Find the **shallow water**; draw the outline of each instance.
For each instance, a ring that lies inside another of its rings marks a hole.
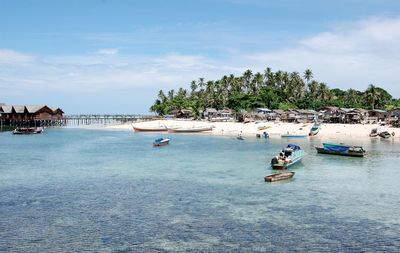
[[[322,145],[319,139],[247,139],[243,141],[223,136],[163,134],[172,139],[170,145],[154,149],[151,144],[154,139],[162,135],[154,133],[139,134],[126,131],[67,129],[49,129],[42,135],[14,136],[7,132],[0,135],[0,252],[132,252],[198,251],[229,252],[235,251],[264,252],[323,252],[330,251],[353,252],[400,252],[400,185],[399,180],[400,144],[388,141],[368,140],[359,143],[369,152],[364,159],[315,154],[314,146]],[[264,183],[263,176],[273,173],[268,166],[270,159],[289,141],[298,144],[308,153],[303,161],[291,169],[297,173],[292,180],[274,183]]]

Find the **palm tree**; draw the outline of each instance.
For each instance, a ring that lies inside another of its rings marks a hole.
[[[313,76],[313,74],[311,70],[310,69],[306,69],[304,72],[303,78],[304,76],[304,78],[307,82],[307,84],[312,80]]]
[[[368,103],[372,106],[371,107],[373,111],[375,108],[375,104],[377,100],[379,97],[379,92],[377,88],[372,84],[370,84],[365,92],[365,96],[367,103]]]

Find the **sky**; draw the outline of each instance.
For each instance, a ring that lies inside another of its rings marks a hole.
[[[303,72],[308,68],[312,70],[316,80],[327,83],[330,88],[365,90],[370,83],[384,88],[396,98],[400,98],[400,87],[398,75],[400,71],[400,0],[341,0],[331,1],[309,0],[152,0],[143,1],[119,0],[0,0],[0,102],[11,104],[46,104],[52,107],[60,107],[68,114],[100,113],[131,114],[149,114],[149,107],[153,104],[160,89],[167,90],[183,87],[189,88],[190,82],[201,77],[212,80],[231,74],[240,75],[247,69],[263,72],[266,67],[278,70]]]

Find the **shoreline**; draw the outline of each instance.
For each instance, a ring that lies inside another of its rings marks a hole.
[[[127,130],[133,131],[132,124],[143,127],[156,127],[164,125],[168,127],[176,126],[183,127],[193,127],[214,126],[214,130],[195,134],[206,134],[220,136],[236,136],[240,134],[247,137],[256,137],[256,134],[262,134],[263,132],[267,132],[271,138],[281,138],[281,135],[286,133],[295,134],[308,135],[309,131],[313,125],[313,123],[304,123],[268,122],[252,122],[244,124],[245,123],[231,122],[215,122],[186,120],[157,120],[153,121],[149,121],[105,126],[106,129]],[[322,124],[319,133],[315,136],[306,138],[341,139],[352,139],[365,140],[374,139],[368,136],[373,128],[377,128],[383,131],[394,132],[395,136],[390,139],[394,140],[400,138],[400,128],[396,128],[384,126],[380,126],[376,124]],[[295,138],[287,138],[291,140]]]

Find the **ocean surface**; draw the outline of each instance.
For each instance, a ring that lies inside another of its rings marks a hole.
[[[243,141],[226,136],[144,133],[128,131],[58,128],[46,130],[42,135],[16,136],[8,132],[0,132],[0,252],[400,252],[400,141],[355,140],[368,151],[366,158],[339,157],[316,154],[314,147],[321,145],[321,139],[265,139],[247,138]],[[307,153],[301,164],[294,165],[295,177],[287,181],[266,184],[262,177],[272,173],[269,164],[272,157],[289,142],[299,144]],[[170,145],[159,148],[152,148],[152,141],[162,135],[172,139]]]

